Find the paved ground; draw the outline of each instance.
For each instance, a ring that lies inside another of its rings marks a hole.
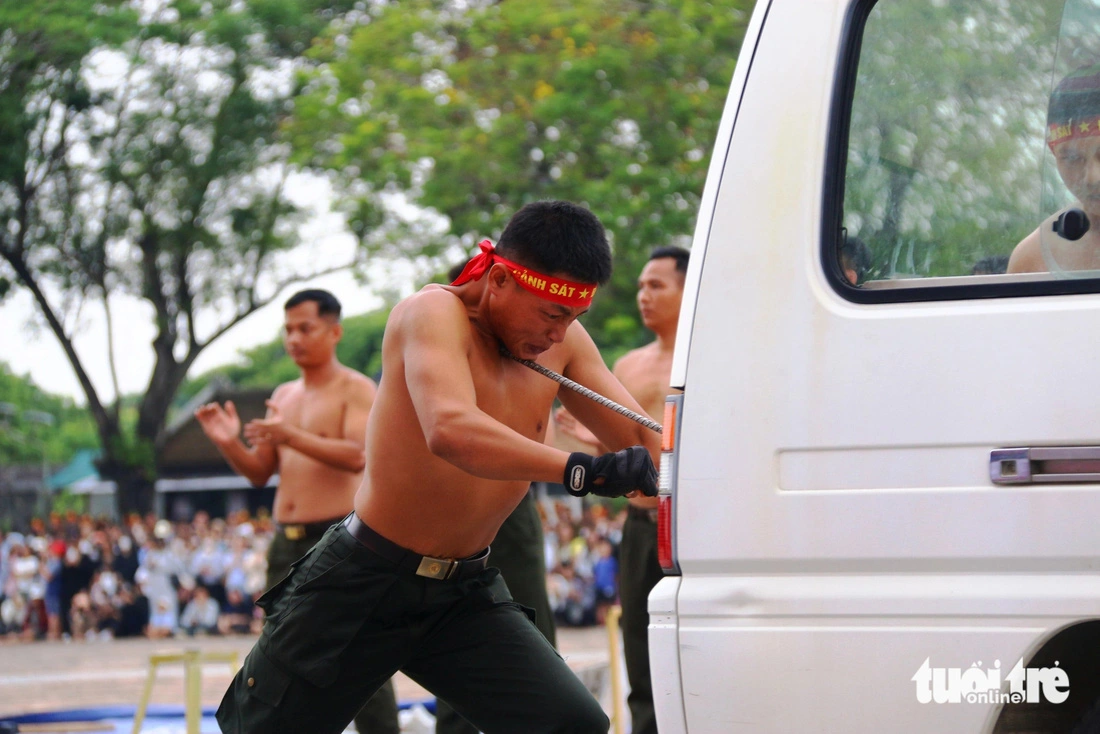
[[[254,643],[254,637],[232,637],[170,640],[120,640],[85,642],[0,643],[0,717],[57,710],[115,705],[133,706],[138,703],[147,675],[149,654],[162,651],[181,651],[195,646],[205,651],[236,650],[242,659]],[[559,647],[564,657],[604,702],[610,714],[608,635],[604,628],[558,629]],[[151,699],[152,704],[184,704],[182,665],[160,666]],[[203,707],[217,705],[230,680],[229,667],[223,664],[208,664],[203,667]],[[399,701],[431,698],[429,694],[400,673],[396,679]]]

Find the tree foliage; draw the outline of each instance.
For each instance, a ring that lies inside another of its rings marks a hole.
[[[182,406],[215,378],[219,377],[238,387],[266,387],[272,389],[279,384],[297,379],[300,375],[300,370],[286,353],[281,337],[275,336],[271,341],[241,352],[241,358],[237,363],[220,366],[188,380],[182,385],[177,398],[177,405]],[[381,344],[389,309],[385,308],[364,314],[343,318],[344,334],[336,351],[340,362],[377,380],[381,372]]]
[[[286,256],[298,243],[299,212],[286,193],[293,170],[279,132],[295,90],[290,79],[313,35],[330,21],[334,6],[311,0],[168,0],[139,4],[61,0],[49,4],[3,3],[0,9],[0,164],[0,257],[7,269],[0,276],[31,291],[41,315],[63,347],[85,393],[105,454],[102,472],[119,483],[120,510],[151,508],[152,456],[163,435],[168,408],[195,357],[225,331],[275,296],[283,285],[349,265],[312,260],[305,267]],[[131,349],[147,348],[113,332],[112,293],[142,298],[155,313],[154,369],[131,428],[122,419],[117,379],[112,396],[91,381],[73,344],[83,311],[106,314],[112,363]]]
[[[601,344],[619,352],[643,339],[633,306],[634,280],[650,247],[685,240],[691,232],[709,155],[750,0],[687,0],[464,4],[431,0],[366,4],[344,0],[160,0],[145,3],[56,1],[48,4],[4,3],[0,9],[0,294],[25,287],[66,354],[84,392],[105,456],[101,473],[119,483],[120,510],[149,510],[154,453],[189,368],[205,346],[279,293],[282,285],[349,264],[327,262],[323,253],[295,259],[302,215],[286,192],[298,166],[326,168],[342,190],[350,227],[374,265],[414,262],[418,276],[432,275],[464,256],[477,237],[497,236],[506,219],[526,201],[553,197],[585,202],[606,223],[615,247],[616,275],[588,323]],[[111,362],[142,346],[114,330],[113,293],[142,299],[153,312],[155,366],[148,386],[136,400],[134,421],[124,419],[120,391],[93,384],[72,340],[89,314],[106,316]],[[374,315],[360,339],[350,327],[340,357],[351,366],[375,374],[383,315]],[[280,382],[295,375],[275,343],[248,356],[261,369],[246,379]]]
[[[990,255],[1006,255],[1041,220],[1039,199],[1045,150],[1045,117],[1062,5],[1062,0],[1006,3],[994,0],[963,3],[880,2],[872,10],[863,35],[851,121],[845,197],[845,227],[868,243],[874,259],[872,278],[966,275],[977,260]]]
[[[34,464],[42,460],[44,454],[47,462],[54,465],[67,462],[77,450],[96,447],[98,443],[95,427],[87,411],[70,399],[48,393],[37,387],[29,377],[15,375],[6,363],[0,362],[0,465]],[[33,420],[36,413],[50,416],[52,425]]]
[[[751,2],[740,0],[601,1],[588,3],[503,1],[460,10],[451,2],[411,0],[380,7],[365,23],[336,25],[312,53],[326,66],[305,80],[307,93],[299,99],[291,139],[301,162],[330,167],[344,178],[352,224],[367,232],[378,216],[377,195],[393,191],[446,218],[448,229],[413,240],[373,242],[376,251],[435,255],[444,252],[456,263],[481,236],[497,237],[511,214],[531,200],[554,198],[585,202],[607,226],[615,248],[615,277],[585,321],[601,345],[613,350],[636,345],[642,334],[633,303],[636,277],[651,247],[689,241],[708,160]]]

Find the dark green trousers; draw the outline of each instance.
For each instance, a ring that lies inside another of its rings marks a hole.
[[[610,722],[597,702],[513,599],[495,567],[463,580],[439,581],[404,571],[359,543],[341,523],[332,527],[308,555],[296,562],[289,575],[257,602],[268,612],[263,632],[226,693],[216,715],[225,734],[340,734],[361,705],[399,669],[432,693],[449,701],[463,717],[488,734],[547,733],[606,734]]]
[[[490,564],[499,570],[515,602],[534,611],[536,627],[551,644],[556,646],[556,632],[548,598],[546,581],[542,525],[534,498],[529,493],[503,524],[493,542]],[[477,729],[464,719],[445,701],[437,700],[435,734],[477,734]]]
[[[360,734],[400,734],[400,729],[396,696],[392,680],[387,680],[354,717],[356,728]],[[316,532],[314,529],[298,540],[288,540],[283,533],[277,530],[269,549],[266,588],[270,589],[287,576],[293,564],[307,554],[324,535],[324,531]]]
[[[653,699],[648,644],[648,594],[663,577],[657,554],[657,527],[646,511],[631,507],[624,525],[620,551],[620,601],[622,609],[621,626],[624,645],[624,654],[630,690],[627,701],[631,714],[631,734],[656,734],[657,730]]]

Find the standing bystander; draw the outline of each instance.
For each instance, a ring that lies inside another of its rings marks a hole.
[[[267,589],[283,579],[297,560],[305,555],[333,524],[339,522],[351,511],[354,495],[365,471],[364,437],[377,386],[369,378],[339,363],[335,351],[343,333],[340,321],[341,305],[334,295],[324,290],[303,290],[286,301],[284,342],[288,354],[301,371],[301,378],[278,386],[270,397],[266,418],[251,421],[242,428],[247,444],[241,439],[242,425],[233,402],[204,404],[195,411],[196,418],[232,468],[259,488],[278,470],[279,482],[274,501],[275,535],[268,552]],[[393,685],[389,680],[355,717],[359,734],[396,734],[399,730]]]

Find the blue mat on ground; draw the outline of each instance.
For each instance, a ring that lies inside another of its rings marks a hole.
[[[0,724],[37,724],[83,722],[94,721],[116,724],[118,731],[130,732],[136,712],[136,706],[117,705],[91,708],[73,709],[0,717]],[[166,720],[183,721],[185,717],[185,708],[181,705],[150,705],[146,711],[143,730],[153,724],[163,725]],[[208,731],[208,725],[213,727],[210,731],[219,732],[214,716],[217,707],[205,707],[202,712],[202,732]],[[434,715],[435,711],[435,698],[422,700],[399,702],[399,710],[404,710],[419,704]]]

